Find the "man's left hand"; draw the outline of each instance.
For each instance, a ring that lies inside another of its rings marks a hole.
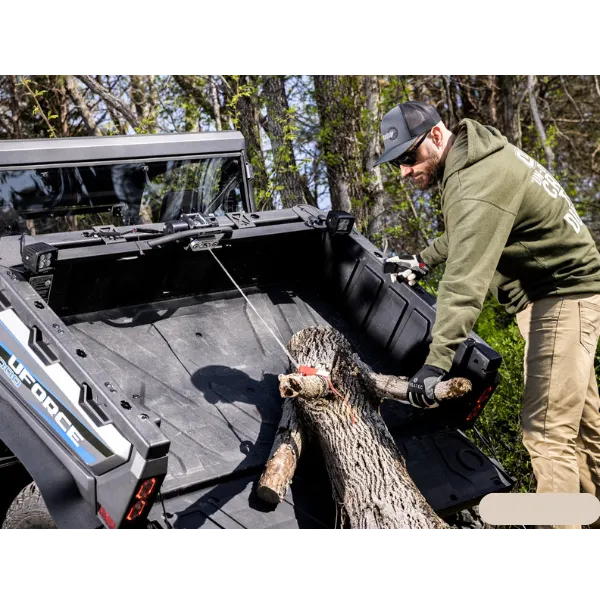
[[[439,407],[439,404],[435,398],[435,387],[448,373],[441,368],[426,364],[413,376],[409,380],[407,397],[410,404],[418,408],[426,409]]]
[[[386,263],[391,266],[395,267],[396,271],[390,272],[391,279],[394,284],[399,277],[401,281],[406,281],[410,286],[414,286],[417,282],[425,277],[429,274],[430,269],[423,261],[420,254],[414,255],[406,255],[396,256],[386,259]],[[384,272],[388,272],[386,269]]]

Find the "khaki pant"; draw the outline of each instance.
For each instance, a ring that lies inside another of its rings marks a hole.
[[[580,488],[600,498],[600,401],[594,367],[594,357],[600,332],[600,295],[587,294],[542,299],[534,302],[517,315],[517,324],[526,343],[524,364],[525,386],[522,411],[523,442],[530,455],[539,493],[552,492],[580,493]]]

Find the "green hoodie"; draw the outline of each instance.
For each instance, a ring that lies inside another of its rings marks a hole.
[[[446,231],[421,253],[423,261],[431,267],[446,261],[445,272],[438,291],[436,322],[432,332],[433,339],[426,363],[449,371],[458,345],[467,338],[479,316],[488,288],[509,313],[516,313],[532,301],[543,297],[587,293],[600,293],[600,255],[592,238],[563,189],[547,170],[526,154],[511,144],[494,128],[485,126],[466,118],[460,123],[458,135],[446,158],[442,186],[442,209]]]

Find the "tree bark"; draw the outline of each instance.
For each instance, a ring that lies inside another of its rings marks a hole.
[[[280,191],[282,204],[284,208],[306,203],[302,182],[296,162],[292,140],[292,132],[290,128],[292,121],[285,89],[285,76],[265,76],[263,86],[263,91],[266,102],[267,112],[267,120],[264,126],[271,143],[273,158],[275,186]]]
[[[547,139],[543,124],[540,117],[534,91],[534,76],[528,74],[528,91],[531,111],[536,128],[540,137],[547,161],[547,167],[548,171],[552,172],[552,170],[554,159],[554,154],[547,141]]]
[[[356,97],[359,92],[360,84],[356,81],[359,77],[343,76],[314,76],[315,98],[319,116],[320,128],[318,143],[325,162],[330,191],[332,209],[353,212],[353,200],[356,207],[361,197],[359,181],[362,175],[361,162],[358,153],[358,142],[357,135],[360,128],[360,112],[362,108]]]
[[[211,99],[213,110],[213,115],[215,119],[217,131],[222,131],[221,113],[217,85],[214,76],[210,76],[209,79],[211,95]]]
[[[497,127],[497,110],[496,91],[495,76],[491,75],[488,79],[489,99],[489,109],[491,124],[495,127]]]
[[[510,75],[502,75],[498,77],[500,86],[500,93],[502,108],[502,132],[507,138],[509,142],[515,145],[520,146],[519,126],[517,120],[517,113],[516,106],[517,102],[516,83],[516,76]]]
[[[269,179],[261,142],[260,127],[260,111],[257,99],[257,79],[253,76],[240,76],[238,77],[226,77],[225,81],[229,87],[230,101],[236,114],[238,127],[245,139],[248,157],[253,168],[254,175],[253,184],[257,209],[263,210],[272,208],[269,190]]]
[[[88,131],[91,135],[100,136],[102,135],[91,112],[88,107],[72,75],[65,76],[65,81],[68,92],[75,105],[81,114],[84,122]]]
[[[67,92],[64,80],[61,76],[55,76],[50,79],[53,80],[53,87],[58,105],[58,111],[59,131],[61,137],[69,137],[69,125],[68,121],[69,111],[69,105]]]
[[[272,450],[257,488],[257,493],[260,498],[272,504],[280,503],[286,495],[293,477],[303,447],[303,428],[296,409],[296,402],[289,398],[284,403],[281,417]]]
[[[131,91],[131,99],[139,122],[144,121],[148,115],[148,104],[147,106],[148,95],[147,82],[143,76],[135,75],[130,75]]]
[[[15,75],[10,75],[9,77],[11,96],[11,120],[13,124],[13,137],[20,139],[23,137],[23,133],[21,119],[21,114],[18,90],[17,83],[17,79]]]
[[[366,127],[365,164],[366,170],[365,185],[368,197],[371,199],[371,203],[366,231],[367,236],[372,239],[382,231],[385,208],[384,204],[385,196],[382,180],[380,167],[372,168],[381,151],[381,147],[379,131],[381,118],[380,109],[380,88],[378,76],[364,76],[364,86],[366,101],[366,115],[367,123]]]
[[[343,519],[353,528],[447,528],[446,524],[435,514],[409,476],[404,461],[378,410],[383,396],[405,397],[407,383],[404,378],[377,375],[355,355],[350,345],[340,333],[329,327],[310,327],[294,335],[287,346],[297,363],[322,369],[329,374],[329,381],[320,376],[280,375],[280,391],[287,400],[272,456],[278,456],[279,465],[295,463],[299,453],[289,457],[289,449],[280,450],[289,442],[289,437],[281,438],[289,428],[290,417],[286,411],[291,402],[295,402],[302,431],[314,433],[320,444],[331,482],[335,502],[340,507]],[[294,470],[289,467],[278,470],[279,486],[270,498],[281,499],[286,486],[281,484],[281,476],[291,479]],[[463,391],[470,388],[464,381],[456,383],[446,382],[446,392],[456,393],[456,385]],[[270,468],[269,463],[261,481],[264,486]]]

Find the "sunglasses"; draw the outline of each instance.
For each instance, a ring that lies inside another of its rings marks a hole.
[[[419,140],[415,146],[411,149],[400,156],[394,159],[389,161],[394,167],[399,168],[402,166],[413,166],[417,161],[416,152],[419,147],[427,137],[429,132],[426,132],[423,137]]]

